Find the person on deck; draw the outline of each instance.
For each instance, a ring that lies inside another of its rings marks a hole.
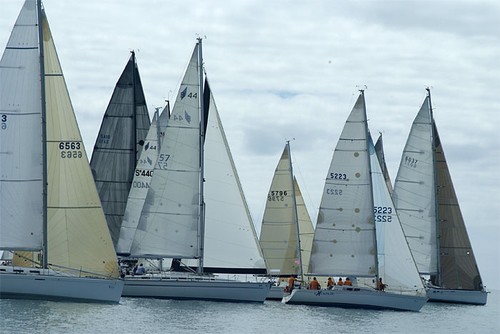
[[[341,286],[344,285],[344,281],[343,283],[342,278],[339,278],[339,280],[337,284],[337,285]]]
[[[384,291],[386,286],[387,285],[382,282],[382,278],[378,278],[380,279],[377,282],[377,290],[382,291]]]
[[[293,274],[292,274],[288,280],[288,286],[286,288],[287,292],[291,293],[292,292],[294,288],[295,278]]]
[[[329,277],[327,283],[327,289],[333,289],[333,288],[335,284],[335,283],[331,277]]]
[[[349,277],[346,277],[346,279],[344,283],[345,284],[343,285],[352,286],[352,283]]]
[[[309,285],[309,289],[314,290],[320,290],[321,288],[321,287],[319,283],[316,278],[315,276],[312,281],[311,281]]]
[[[146,271],[142,263],[141,263],[139,267],[138,266],[136,273],[134,274],[139,275],[143,275],[147,272]]]

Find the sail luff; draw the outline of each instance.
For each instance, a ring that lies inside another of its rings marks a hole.
[[[41,0],[38,0],[37,5],[38,20],[39,46],[40,81],[41,95],[41,123],[42,129],[41,133],[42,147],[42,180],[43,184],[42,195],[42,227],[43,231],[42,254],[42,268],[48,268],[48,238],[47,234],[48,230],[48,218],[47,201],[48,193],[47,162],[47,126],[46,107],[45,74],[44,46],[42,41],[44,40],[43,31],[43,18],[45,15],[42,8]]]
[[[199,88],[199,133],[200,131],[199,140],[199,161],[200,167],[199,190],[199,221],[198,225],[199,233],[199,242],[198,240],[199,250],[198,267],[197,271],[199,275],[203,273],[204,252],[205,236],[205,213],[204,190],[204,154],[205,132],[205,120],[204,97],[203,91],[204,87],[203,74],[202,40],[202,39],[198,37],[198,44]]]

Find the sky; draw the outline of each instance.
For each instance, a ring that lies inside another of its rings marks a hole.
[[[493,0],[347,1],[311,0],[307,1],[221,0],[204,1],[124,0],[45,0],[44,5],[89,158],[106,108],[116,83],[128,60],[131,49],[135,51],[150,115],[168,99],[173,101],[198,36],[203,38],[203,55],[205,67],[256,229],[259,233],[268,190],[285,142],[290,139],[294,169],[314,225],[326,175],[339,136],[360,89],[364,89],[370,128],[375,141],[379,132],[383,133],[386,160],[393,182],[396,176],[402,151],[412,122],[426,94],[425,87],[431,87],[434,115],[483,282],[487,288],[500,289],[500,115],[500,2]],[[24,0],[0,0],[0,45],[3,51]]]

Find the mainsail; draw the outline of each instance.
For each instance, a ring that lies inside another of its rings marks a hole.
[[[132,257],[177,258],[196,258],[200,256],[199,237],[200,197],[200,105],[199,101],[200,87],[200,72],[198,53],[199,43],[194,50],[183,79],[167,126],[158,159],[155,166],[149,188],[130,253]]]
[[[287,143],[276,168],[267,198],[266,207],[264,213],[260,238],[260,242],[270,273],[276,273],[281,276],[288,276],[292,274],[301,276],[307,271],[309,262],[313,232],[313,227],[298,185],[297,181],[293,175],[289,143]]]
[[[120,229],[135,169],[150,125],[150,121],[134,51],[132,50],[130,58],[116,85],[108,106],[105,112],[93,151],[92,158],[90,163],[103,208],[114,245],[118,242]]]
[[[373,219],[373,203],[369,153],[367,149],[367,125],[364,95],[360,94],[347,120],[335,150],[327,176],[319,211],[314,237],[309,272],[319,276],[337,275],[341,276],[372,277],[377,275],[377,253],[375,233],[375,225]]]

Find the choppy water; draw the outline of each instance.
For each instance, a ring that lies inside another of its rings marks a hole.
[[[160,333],[320,333],[482,333],[500,333],[500,291],[493,291],[488,297],[488,304],[484,306],[427,303],[420,312],[377,311],[290,305],[285,305],[275,301],[267,301],[263,304],[245,304],[126,298],[122,298],[119,304],[108,305],[79,303],[17,300],[0,300],[0,333]]]

